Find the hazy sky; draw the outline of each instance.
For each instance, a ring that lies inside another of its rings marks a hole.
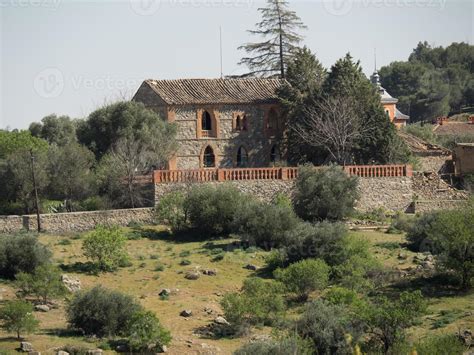
[[[224,74],[238,74],[246,70],[236,64],[243,54],[236,47],[252,38],[246,33],[259,19],[257,8],[263,5],[263,1],[251,0],[139,0],[103,1],[33,0],[0,0],[0,128],[26,128],[32,122],[52,113],[69,115],[74,118],[84,117],[105,102],[110,102],[122,97],[130,98],[145,78],[214,78],[220,75],[219,52],[219,26],[222,26],[223,42]],[[419,41],[425,40],[434,45],[446,45],[454,41],[473,42],[473,2],[468,0],[356,0],[290,1],[291,6],[308,26],[304,43],[313,50],[324,65],[329,67],[347,52],[360,59],[365,72],[369,74],[374,70],[373,49],[377,47],[377,63],[381,66],[396,60],[405,60]]]

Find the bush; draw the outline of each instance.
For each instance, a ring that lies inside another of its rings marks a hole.
[[[343,223],[336,223],[322,222],[314,225],[306,222],[303,223],[299,223],[293,228],[285,233],[284,238],[285,242],[283,248],[288,258],[288,262],[292,263],[307,258],[315,258],[322,259],[330,266],[342,263],[347,258],[344,251],[345,243],[347,236],[347,229]]]
[[[67,319],[71,327],[81,330],[88,335],[93,335],[101,337],[122,335],[126,333],[129,321],[137,311],[141,311],[141,306],[138,305],[132,297],[119,292],[106,289],[100,286],[97,286],[92,289],[76,293],[70,302],[67,307]]]
[[[0,277],[10,279],[14,279],[15,275],[20,272],[31,273],[39,266],[46,264],[50,262],[51,252],[43,245],[38,240],[38,238],[32,235],[24,234],[20,234],[16,235],[10,235],[0,236]]]
[[[302,219],[313,222],[324,220],[330,220],[334,221],[341,220],[350,215],[353,211],[358,194],[357,186],[359,180],[355,177],[349,177],[340,167],[332,166],[328,168],[316,169],[311,166],[305,166],[300,169],[298,178],[296,182],[296,189],[294,199],[294,206],[296,214]]]
[[[270,325],[275,322],[285,309],[285,304],[282,295],[283,287],[278,283],[270,281],[269,282],[258,278],[250,278],[245,280],[241,293],[234,293],[226,294],[221,301],[221,305],[226,319],[231,323],[234,331],[238,333],[244,330],[249,326],[259,324]]]
[[[153,350],[156,352],[162,352],[164,345],[168,345],[171,340],[171,336],[169,332],[161,326],[159,320],[155,315],[155,314],[149,311],[140,311],[135,313],[134,313],[128,324],[128,328],[126,332],[130,349],[133,351],[138,351]],[[153,348],[149,347],[153,344]]]
[[[397,213],[394,217],[390,226],[389,229],[396,231],[408,232],[413,229],[415,222],[415,218],[404,213]]]
[[[355,319],[352,314],[348,312],[345,306],[331,304],[325,301],[319,299],[308,303],[301,318],[297,323],[297,328],[301,336],[312,340],[314,348],[316,349],[316,354],[352,354],[351,344],[346,341],[346,337],[349,333],[353,340],[357,341],[361,333],[361,328],[359,323],[351,319]]]
[[[439,263],[448,270],[453,270],[460,279],[461,285],[465,290],[472,286],[472,280],[474,277],[474,204],[472,203],[462,209],[458,210],[444,211],[438,215],[433,224],[433,228],[429,232],[429,236],[433,241],[435,251],[439,256]]]
[[[418,123],[414,123],[408,125],[404,127],[403,128],[404,131],[430,143],[434,143],[435,139],[435,136],[433,130],[433,125],[429,124]]]
[[[185,204],[186,196],[181,192],[175,191],[177,192],[172,192],[160,198],[160,199],[156,207],[156,214],[158,222],[170,225],[171,229],[176,232],[183,230],[189,225],[187,209],[185,209]]]
[[[83,242],[82,248],[86,257],[91,259],[95,262],[98,269],[102,271],[110,271],[116,269],[127,255],[125,250],[126,238],[122,231],[117,227],[109,227],[98,225],[93,232],[88,233]]]
[[[21,295],[26,296],[33,295],[46,304],[49,299],[61,296],[65,294],[67,290],[61,280],[61,274],[59,269],[49,264],[38,266],[32,274],[20,273],[16,275],[16,285],[19,289]]]
[[[307,299],[310,292],[324,289],[328,283],[330,267],[325,262],[319,259],[306,259],[290,265],[290,266],[285,269],[277,269],[275,272],[276,279],[283,283],[288,290],[288,291],[296,293],[300,299],[305,300]]]
[[[33,306],[29,303],[24,301],[18,300],[13,301],[7,301],[3,307],[0,311],[0,320],[2,320],[2,328],[6,330],[4,331],[16,333],[18,339],[20,339],[22,333],[32,333],[38,328],[39,322],[35,318],[33,314]]]
[[[259,341],[248,343],[243,346],[234,352],[234,355],[286,355],[290,354],[295,355],[308,355],[313,354],[311,345],[308,341],[296,336],[289,336],[277,340]]]
[[[234,221],[234,229],[236,233],[240,235],[242,239],[252,244],[262,248],[268,250],[282,246],[286,244],[285,232],[289,231],[297,225],[298,220],[292,210],[286,206],[267,204],[258,201],[250,200],[240,209],[236,213]]]
[[[434,252],[433,247],[433,243],[430,237],[433,233],[433,226],[438,217],[441,212],[438,211],[426,213],[415,219],[413,226],[409,230],[407,235],[407,239],[410,243],[410,248],[415,251],[420,251],[422,252],[427,251]]]
[[[225,185],[214,187],[205,185],[193,187],[190,191],[184,203],[185,209],[188,214],[191,226],[200,232],[211,235],[218,235],[227,234],[232,231],[232,223],[236,212],[239,211],[244,200],[244,196],[236,189]]]

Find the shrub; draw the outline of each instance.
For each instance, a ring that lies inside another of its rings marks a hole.
[[[61,280],[61,274],[59,269],[49,264],[38,266],[32,274],[20,273],[16,275],[16,285],[19,289],[21,295],[26,296],[33,295],[46,304],[49,299],[61,296],[66,293],[66,289]]]
[[[168,345],[171,340],[171,336],[169,332],[161,326],[159,320],[155,315],[155,314],[149,311],[140,311],[133,314],[128,324],[126,334],[130,349],[133,351],[155,350],[157,352],[162,352],[164,345]],[[149,347],[153,344],[153,348]]]
[[[308,341],[296,336],[289,336],[277,340],[257,341],[246,344],[234,352],[234,355],[286,355],[290,354],[295,355],[308,355],[313,354],[311,345]]]
[[[189,225],[187,209],[185,207],[185,202],[186,196],[181,192],[176,191],[165,195],[166,196],[161,197],[156,207],[156,213],[157,219],[160,223],[164,223],[170,225],[171,229],[176,232],[185,229]]]
[[[2,320],[2,328],[6,330],[4,331],[16,333],[18,340],[23,333],[32,333],[38,328],[39,322],[35,318],[33,314],[33,306],[29,303],[24,301],[18,300],[12,301],[7,301],[3,307],[0,311],[0,320]]]
[[[373,331],[371,333],[373,340],[378,341],[382,348],[383,353],[387,353],[393,346],[404,339],[404,333],[405,329],[415,324],[420,316],[423,314],[426,308],[426,304],[420,291],[414,292],[402,292],[398,300],[392,300],[382,296],[377,297],[372,304],[359,310],[358,314]]]
[[[408,232],[413,229],[415,222],[415,218],[404,213],[397,213],[394,217],[391,224],[389,228],[393,230],[405,232]]]
[[[85,237],[82,248],[86,257],[91,259],[95,262],[98,269],[102,271],[108,271],[116,269],[122,260],[127,257],[126,250],[125,252],[126,237],[118,227],[108,227],[99,225]]]
[[[435,139],[435,136],[433,130],[433,126],[430,124],[418,123],[414,123],[408,125],[404,127],[403,128],[404,131],[428,142],[434,143]]]
[[[137,311],[141,311],[141,308],[132,297],[116,291],[109,290],[100,286],[97,286],[92,289],[76,293],[70,302],[67,307],[67,316],[68,322],[73,328],[81,330],[88,335],[95,335],[100,337],[122,335],[126,332],[127,328],[128,322]]]
[[[435,251],[439,256],[440,264],[448,270],[453,270],[460,279],[462,288],[466,289],[472,286],[472,280],[474,277],[474,203],[460,210],[444,211],[438,215],[433,225],[433,229],[429,232],[429,236],[433,241]]]
[[[409,230],[407,235],[407,239],[410,243],[410,248],[415,251],[428,251],[433,252],[433,245],[432,241],[430,237],[433,232],[433,226],[438,217],[441,212],[437,211],[423,214],[414,221],[413,226]]]
[[[298,178],[296,182],[296,189],[294,199],[294,206],[296,214],[301,218],[308,221],[320,221],[325,219],[334,221],[342,219],[350,215],[353,211],[358,194],[357,186],[358,182],[357,177],[350,177],[339,167],[334,166],[317,170],[311,166],[305,166],[300,169]]]
[[[347,236],[347,228],[341,223],[336,223],[322,222],[315,225],[306,222],[302,223],[298,223],[295,228],[287,231],[284,236],[285,243],[283,248],[287,255],[290,263],[309,258],[315,258],[322,259],[330,266],[342,263],[346,257],[344,250],[345,245],[344,242]]]
[[[350,312],[348,312],[345,306],[331,304],[325,301],[319,299],[306,304],[302,317],[297,323],[297,328],[301,336],[312,340],[314,348],[316,349],[316,354],[348,354],[352,353],[351,347],[346,340],[346,335],[350,334],[353,340],[357,341],[361,333],[359,323],[353,321],[354,317]]]
[[[37,240],[39,239],[32,235],[25,234],[11,235],[0,236],[0,277],[9,279],[13,279],[17,273],[23,272],[27,273],[31,273],[39,266],[50,262],[51,252]]]
[[[277,269],[275,272],[276,279],[282,282],[288,290],[288,291],[296,293],[300,299],[306,300],[310,292],[324,289],[328,283],[330,267],[325,262],[319,259],[306,259],[290,265],[285,269]]]
[[[278,283],[257,278],[250,278],[245,280],[241,293],[234,293],[226,294],[221,301],[221,305],[226,319],[231,323],[234,331],[239,332],[251,325],[263,324],[270,325],[275,322],[285,309],[285,304],[282,295],[282,286]]]
[[[429,337],[425,339],[414,344],[413,347],[416,351],[418,355],[434,355],[457,354],[462,354],[467,350],[455,335],[444,334],[446,335],[438,335]]]
[[[258,201],[250,200],[239,210],[236,213],[234,221],[234,230],[244,240],[252,244],[267,250],[279,247],[286,244],[285,233],[290,230],[296,225],[298,221],[292,210],[286,206],[267,204]]]
[[[355,291],[342,287],[335,286],[331,288],[325,293],[324,298],[328,303],[335,305],[348,306],[352,306],[358,303],[360,299],[358,295]]]
[[[244,200],[244,196],[236,189],[225,185],[214,187],[205,185],[193,187],[190,191],[184,203],[185,208],[188,212],[189,219],[191,226],[200,232],[211,235],[229,234],[232,230],[232,223],[236,212],[239,211]]]

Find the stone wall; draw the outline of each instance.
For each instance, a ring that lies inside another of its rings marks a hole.
[[[153,208],[137,208],[135,209],[127,209],[115,210],[97,211],[77,212],[67,213],[45,214],[41,215],[42,230],[51,233],[60,233],[74,231],[85,231],[93,229],[97,224],[126,226],[132,221],[149,224],[153,222]],[[0,217],[0,233],[14,233],[22,230],[31,231],[36,231],[37,225],[36,215],[27,215],[23,216],[8,216]]]
[[[364,211],[380,208],[397,211],[405,211],[410,205],[413,198],[412,179],[409,177],[385,177],[381,178],[359,178],[359,188],[361,197],[357,203],[357,209]],[[227,184],[236,188],[241,192],[249,194],[267,202],[271,201],[279,194],[285,194],[291,198],[294,188],[294,181],[270,180],[250,180],[248,181],[208,182],[200,183],[215,186],[219,184]],[[170,192],[178,190],[184,190],[194,185],[193,183],[163,183],[155,185],[155,202],[157,204],[161,197]]]

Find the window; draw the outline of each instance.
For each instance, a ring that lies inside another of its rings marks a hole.
[[[201,127],[203,131],[211,131],[212,129],[212,121],[210,113],[207,111],[203,111],[201,121]]]
[[[267,123],[267,129],[272,130],[277,129],[278,123],[278,115],[274,108],[271,108],[268,114]]]
[[[237,152],[237,167],[247,167],[248,165],[248,154],[245,148],[240,146]]]
[[[234,131],[246,131],[247,129],[247,117],[245,114],[241,113],[237,114],[234,114],[234,118],[233,127]]]
[[[275,163],[279,161],[280,160],[280,156],[279,152],[278,147],[274,145],[271,149],[270,161],[273,163]]]
[[[239,114],[236,118],[235,127],[236,130],[238,131],[242,130],[242,121],[240,116]]]
[[[247,117],[248,116],[244,115],[242,121],[242,130],[247,130]]]
[[[215,167],[215,155],[213,149],[209,146],[208,145],[204,151],[203,158],[203,167],[207,168],[214,167]]]

